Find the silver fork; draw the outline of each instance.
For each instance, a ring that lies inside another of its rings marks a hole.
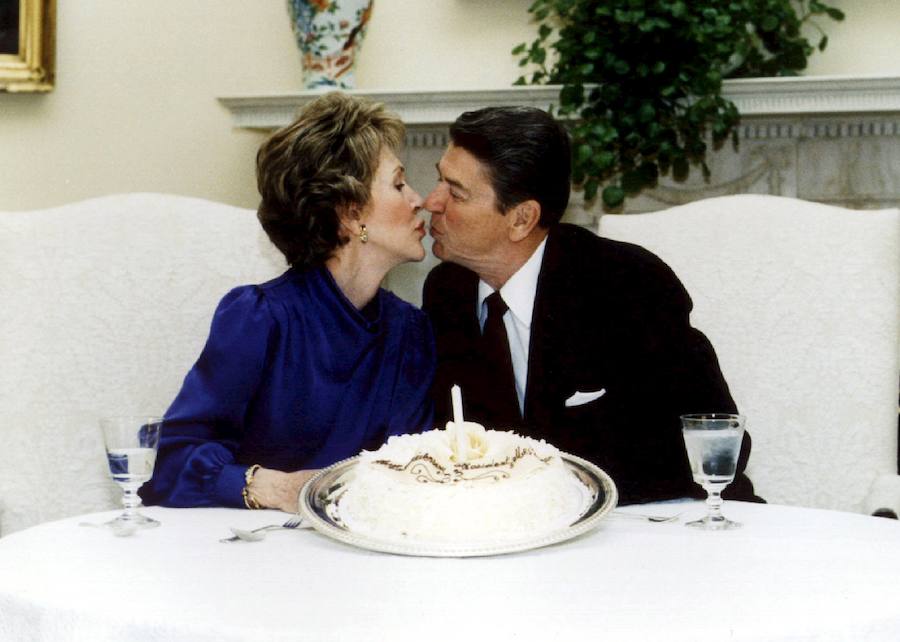
[[[277,524],[269,525],[250,530],[246,530],[230,527],[230,530],[235,534],[231,537],[225,538],[219,540],[220,542],[249,541],[259,541],[264,539],[266,533],[271,530],[292,529],[309,526],[304,523],[303,517],[298,514],[291,517],[283,524]]]

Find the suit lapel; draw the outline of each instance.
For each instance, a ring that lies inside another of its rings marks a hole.
[[[529,350],[528,379],[526,383],[525,420],[527,424],[541,424],[549,411],[559,383],[558,378],[554,376],[561,351],[565,346],[561,336],[565,331],[562,321],[566,311],[559,297],[566,295],[565,280],[560,277],[566,272],[560,265],[562,258],[558,228],[553,228],[549,234],[536,289]]]
[[[585,250],[596,250],[595,245],[585,249],[577,236],[584,231],[560,224],[551,228],[537,285],[529,350],[529,365],[525,407],[525,422],[531,425],[553,425],[557,420],[567,398],[576,391],[573,386],[602,384],[605,363],[586,362],[585,349],[593,355],[604,354],[598,347],[602,344],[608,317],[597,311],[610,307],[604,301],[603,287],[590,287],[603,279],[600,272],[604,263],[602,253],[594,252],[584,256]],[[584,392],[596,389],[590,386]]]

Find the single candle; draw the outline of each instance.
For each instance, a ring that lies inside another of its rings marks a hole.
[[[464,420],[463,415],[461,392],[460,386],[454,384],[451,388],[451,393],[453,416],[454,424],[461,425]]]
[[[461,390],[459,386],[454,384],[451,389],[451,396],[453,412],[453,426],[454,430],[453,437],[453,444],[456,455],[457,464],[466,460],[466,439],[463,424],[464,420],[462,407]]]

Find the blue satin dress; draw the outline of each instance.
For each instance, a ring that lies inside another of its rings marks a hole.
[[[303,271],[293,268],[267,284],[237,287],[224,297],[215,312],[208,341],[166,414],[154,476],[139,493],[146,503],[170,506],[243,506],[244,473],[252,463],[283,471],[321,468],[356,454],[362,449],[375,449],[391,435],[431,429],[432,414],[429,392],[435,368],[435,349],[431,327],[423,312],[382,289],[361,312],[347,300],[325,267]]]

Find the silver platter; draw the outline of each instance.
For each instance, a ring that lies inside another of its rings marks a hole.
[[[557,530],[502,543],[429,541],[406,539],[401,541],[380,539],[354,531],[341,519],[341,499],[348,483],[352,480],[358,457],[343,460],[321,471],[303,487],[299,500],[300,512],[317,531],[338,541],[364,549],[402,555],[436,557],[468,557],[498,555],[528,550],[562,542],[586,533],[596,527],[599,521],[615,507],[618,497],[616,488],[611,478],[597,466],[583,459],[564,453],[562,457],[564,463],[574,476],[587,488],[588,498],[579,514],[573,516],[570,525]]]

